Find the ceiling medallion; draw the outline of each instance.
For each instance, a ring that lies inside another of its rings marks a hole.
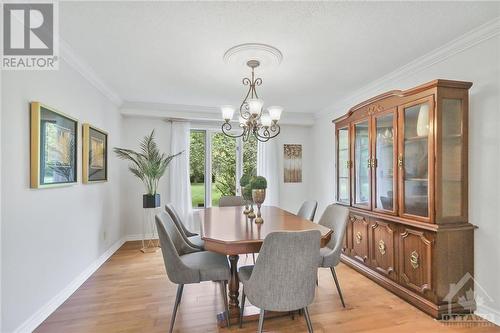
[[[268,113],[264,114],[263,109],[264,101],[258,97],[256,86],[262,85],[262,78],[255,78],[254,70],[261,64],[258,60],[253,59],[246,62],[247,66],[251,68],[251,78],[246,77],[242,79],[243,86],[249,86],[247,93],[239,108],[239,125],[241,133],[237,134],[233,134],[231,122],[235,111],[234,107],[230,105],[221,106],[222,116],[224,122],[222,125],[222,131],[226,136],[234,138],[242,137],[243,141],[247,141],[252,133],[256,139],[262,142],[266,142],[275,137],[280,133],[280,127],[278,124],[283,108],[279,106],[271,106],[267,108]]]
[[[261,67],[270,67],[277,66],[283,61],[283,55],[280,50],[270,45],[259,43],[244,43],[232,47],[225,52],[223,58],[224,62],[228,64],[234,64],[240,66],[245,65],[249,59],[258,60]]]

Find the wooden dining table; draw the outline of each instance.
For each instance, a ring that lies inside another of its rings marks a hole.
[[[321,247],[325,246],[330,240],[332,230],[274,206],[265,206],[260,210],[265,223],[257,224],[243,213],[244,207],[213,207],[200,210],[201,237],[204,241],[206,250],[224,254],[229,257],[231,277],[229,283],[229,314],[231,322],[238,322],[240,313],[239,304],[239,289],[238,266],[239,254],[258,253],[266,236],[272,232],[281,231],[292,231],[319,230],[321,234]],[[258,319],[259,310],[249,305],[244,311],[244,320]],[[218,322],[220,326],[225,326],[225,319],[224,314],[218,314]]]

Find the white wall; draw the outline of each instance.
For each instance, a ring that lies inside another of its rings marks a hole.
[[[38,312],[73,281],[114,244],[121,239],[123,233],[120,221],[120,180],[117,160],[109,153],[109,182],[89,185],[77,184],[72,186],[39,190],[29,188],[29,161],[30,157],[29,142],[29,101],[40,101],[80,120],[78,162],[81,162],[81,122],[88,122],[109,132],[109,146],[116,146],[121,141],[121,118],[115,106],[79,74],[62,61],[58,71],[3,71],[1,141],[2,167],[1,173],[2,231],[1,237],[2,283],[2,332],[12,332],[26,323],[32,323]],[[81,182],[81,165],[78,163],[78,178]]]
[[[477,281],[495,302],[487,302],[484,307],[479,307],[480,312],[496,313],[496,323],[500,322],[500,253],[500,212],[498,208],[500,201],[500,178],[497,171],[500,159],[500,37],[497,33],[495,37],[488,39],[430,65],[402,77],[394,75],[394,79],[364,93],[354,104],[382,92],[394,89],[406,89],[439,78],[472,81],[474,84],[470,91],[469,158],[469,214],[470,222],[479,227],[475,232],[475,276]],[[317,119],[313,131],[315,170],[314,190],[321,199],[321,211],[334,200],[334,140],[332,119],[346,113],[347,109],[334,109]]]
[[[128,167],[128,162],[124,161],[120,161],[120,168],[122,183],[122,187],[121,200],[123,212],[123,221],[126,235],[133,239],[138,239],[142,234],[143,209],[142,206],[142,195],[146,192],[143,183],[129,172]],[[156,118],[124,117],[122,123],[123,139],[120,146],[121,148],[139,149],[139,142],[154,129],[156,141],[161,152],[170,154],[171,126],[169,122]],[[162,208],[168,201],[168,169],[165,175],[160,181],[158,191],[160,195]]]
[[[315,194],[310,192],[311,186],[313,179],[313,147],[311,137],[311,127],[299,126],[283,125],[279,136],[274,139],[278,141],[279,165],[279,170],[278,174],[280,179],[280,207],[293,213],[297,212],[303,202],[307,200],[318,200]],[[284,155],[283,144],[302,144],[302,183],[284,183],[284,168],[283,170]]]

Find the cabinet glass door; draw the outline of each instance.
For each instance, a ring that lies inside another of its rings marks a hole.
[[[394,141],[396,118],[394,111],[380,116],[374,117],[375,136],[374,141],[374,168],[375,172],[374,175],[375,179],[374,186],[374,209],[392,212],[395,213],[396,203],[395,196],[396,178],[395,160],[396,152],[396,145]]]
[[[440,160],[441,180],[441,197],[438,214],[441,219],[453,220],[462,217],[467,218],[463,203],[468,199],[462,195],[467,192],[465,181],[467,171],[466,165],[463,161],[468,156],[464,148],[464,141],[463,106],[462,99],[458,98],[443,98],[441,101],[441,111],[440,134],[438,138],[438,146],[441,152]]]
[[[371,181],[370,177],[371,171],[369,160],[370,160],[369,120],[368,120],[353,124],[354,137],[353,158],[354,162],[353,173],[353,190],[354,194],[353,199],[353,205],[363,208],[370,208],[371,198],[370,191],[371,193]]]
[[[429,167],[429,158],[432,154],[429,153],[430,127],[430,121],[432,118],[432,102],[428,100],[421,103],[407,106],[403,108],[402,117],[402,131],[403,135],[400,150],[404,153],[400,154],[398,163],[402,169],[402,214],[421,217],[425,220],[429,218],[429,176],[430,172]]]
[[[347,127],[338,130],[337,135],[337,155],[337,202],[349,205],[350,203],[350,167],[349,144],[349,131]]]

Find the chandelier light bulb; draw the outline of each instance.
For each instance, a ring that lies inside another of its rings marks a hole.
[[[270,106],[268,109],[270,116],[270,118],[274,121],[279,121],[281,116],[282,110],[283,112],[283,107],[279,106]]]
[[[232,119],[235,111],[234,107],[230,105],[223,105],[225,106],[221,106],[221,110],[223,119],[226,121],[228,121]]]
[[[270,115],[266,114],[263,114],[261,117],[261,122],[262,126],[266,127],[270,127],[271,125],[272,120],[271,119]]]
[[[263,105],[264,104],[262,100],[257,98],[250,98],[252,99],[248,99],[247,103],[249,112],[253,115],[255,116],[259,115],[262,109]]]

